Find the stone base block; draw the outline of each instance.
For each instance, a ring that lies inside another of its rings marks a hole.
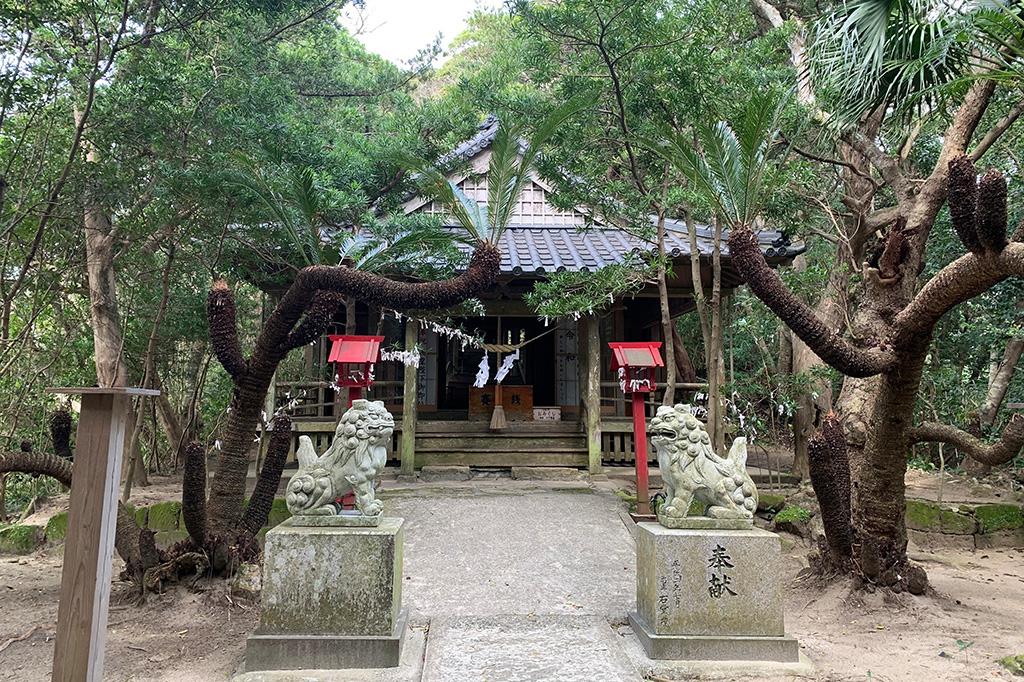
[[[637,524],[636,542],[637,556],[637,612],[651,633],[664,636],[727,638],[751,636],[773,638],[785,636],[781,587],[778,576],[781,562],[780,540],[777,535],[757,528],[737,529],[669,529],[657,523],[643,522]]]
[[[649,658],[657,660],[722,661],[764,661],[786,663],[797,663],[801,661],[798,640],[787,636],[721,636],[665,635],[656,634],[636,612],[630,612],[628,621]]]
[[[385,518],[375,527],[300,526],[293,517],[266,533],[261,619],[259,630],[261,634],[389,637],[393,632],[401,606],[403,519]]]
[[[288,670],[332,670],[356,668],[386,668],[398,666],[406,629],[407,610],[403,609],[396,621],[393,633],[389,636],[345,636],[289,634],[262,634],[258,631],[248,637],[245,660],[245,671]]]

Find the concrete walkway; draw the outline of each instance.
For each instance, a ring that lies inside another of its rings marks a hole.
[[[610,492],[597,492],[582,484],[561,484],[556,491],[549,486],[503,481],[468,489],[450,486],[435,496],[394,497],[388,508],[407,520],[404,599],[414,622],[430,621],[422,680],[433,682],[463,682],[467,680],[639,680],[608,621],[622,621],[635,595],[634,543],[618,516],[624,505]]]

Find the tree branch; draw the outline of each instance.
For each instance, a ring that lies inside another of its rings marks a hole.
[[[282,33],[307,21],[313,18],[334,6],[338,4],[339,0],[329,0],[328,2],[309,13],[293,21],[273,30],[260,39],[261,43],[267,42],[275,38]]]
[[[247,362],[241,351],[236,322],[236,307],[233,293],[224,280],[217,280],[213,285],[208,295],[207,312],[211,344],[216,356],[230,376],[237,382],[247,372]]]
[[[1021,100],[1011,108],[1009,112],[993,125],[976,146],[974,150],[969,154],[972,161],[978,161],[988,150],[1020,116],[1024,111],[1024,100]]]
[[[70,487],[72,479],[73,466],[70,460],[48,453],[18,451],[16,452],[0,453],[0,474],[18,472],[50,476],[65,486]]]
[[[825,362],[847,376],[864,377],[875,375],[891,369],[896,364],[896,357],[891,351],[884,349],[859,349],[840,337],[836,332],[826,327],[808,306],[788,289],[779,276],[766,262],[752,231],[746,228],[732,230],[728,240],[732,262],[754,293],[810,348]]]
[[[914,336],[929,332],[944,314],[957,305],[977,296],[1008,277],[1013,276],[1024,277],[1024,243],[1014,242],[1009,244],[999,253],[988,252],[979,254],[969,253],[944,267],[925,284],[915,297],[895,318],[889,342],[898,349]]]
[[[989,444],[964,431],[953,426],[934,422],[925,422],[908,430],[911,443],[930,442],[940,442],[952,445],[969,457],[983,464],[991,466],[1003,464],[1010,461],[1019,454],[1024,446],[1024,415],[1013,415],[1003,431],[999,441]]]
[[[286,350],[291,350],[308,344],[320,338],[333,320],[336,312],[345,301],[345,296],[337,292],[329,291],[317,291],[299,324],[290,332],[284,344]]]
[[[273,428],[267,448],[267,454],[248,505],[239,525],[239,529],[254,537],[267,522],[281,478],[291,444],[292,434],[292,420],[288,415],[280,414],[273,419]]]

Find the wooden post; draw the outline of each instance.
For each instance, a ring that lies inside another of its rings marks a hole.
[[[646,435],[645,393],[639,392],[633,392],[631,398],[634,433],[635,461],[635,467],[637,483],[637,514],[644,516],[650,515],[651,511],[648,478],[648,461]]]
[[[415,445],[417,414],[417,396],[418,392],[417,367],[407,363],[404,367],[403,382],[403,403],[401,445],[401,463],[400,470],[402,476],[415,477]],[[410,352],[415,350],[418,339],[418,322],[409,317],[406,322],[405,333],[405,350]]]
[[[602,474],[602,454],[600,386],[601,367],[600,326],[598,317],[592,316],[583,319],[586,339],[586,362],[585,413],[588,450],[588,470],[590,474]]]
[[[132,396],[157,396],[159,391],[124,387],[104,388],[49,388],[54,393],[82,394],[82,408],[77,431],[75,464],[72,482],[54,654],[52,680],[59,682],[99,682],[102,678],[103,660],[111,582],[112,556],[117,518],[118,486],[120,478],[127,417]]]

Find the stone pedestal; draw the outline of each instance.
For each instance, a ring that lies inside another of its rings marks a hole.
[[[781,552],[780,539],[775,534],[751,527],[726,529],[710,527],[708,523],[696,523],[697,528],[666,528],[657,523],[643,522],[637,525],[637,610],[629,614],[630,623],[650,659],[797,662],[800,658],[797,640],[785,635],[781,589],[779,578]]]
[[[261,625],[247,640],[246,671],[397,667],[406,626],[406,612],[401,608],[403,519],[385,517],[376,527],[299,526],[293,517],[266,533]]]

